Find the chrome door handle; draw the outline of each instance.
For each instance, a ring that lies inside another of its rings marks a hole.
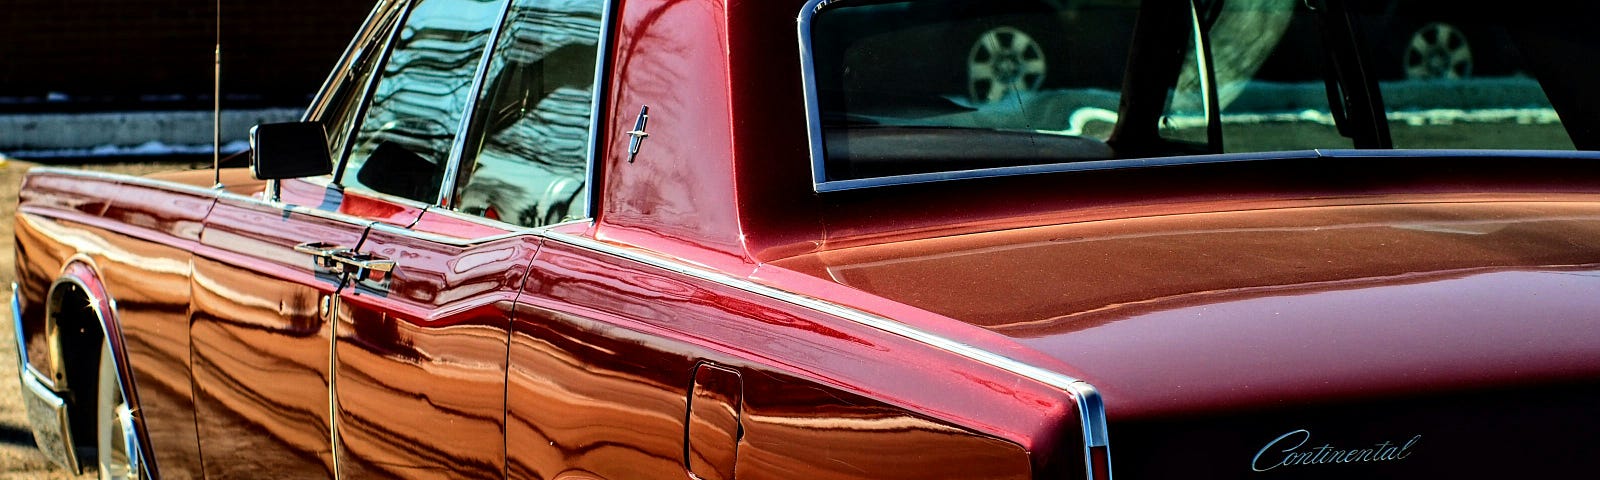
[[[312,255],[317,266],[324,268],[333,269],[339,266],[335,259],[335,255],[340,253],[353,251],[352,249],[324,242],[310,242],[296,245],[293,247],[295,251]]]
[[[369,253],[361,253],[346,248],[329,252],[331,260],[355,269],[355,273],[359,280],[364,280],[372,272],[383,272],[387,273],[393,271],[396,265],[394,261]]]

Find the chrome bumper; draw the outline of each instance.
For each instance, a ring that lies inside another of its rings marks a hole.
[[[39,373],[32,368],[28,358],[22,324],[20,299],[17,285],[13,283],[10,303],[19,362],[18,367],[27,414],[36,445],[52,462],[74,473],[81,472],[74,449],[66,403],[59,394],[49,388]]]

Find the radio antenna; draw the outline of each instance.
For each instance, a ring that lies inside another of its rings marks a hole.
[[[213,157],[214,187],[219,188],[223,187],[220,177],[220,134],[221,130],[220,105],[221,46],[221,0],[216,1],[216,34],[214,54],[213,103]]]

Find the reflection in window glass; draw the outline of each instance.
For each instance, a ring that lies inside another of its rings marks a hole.
[[[979,0],[920,0],[899,2],[836,2],[827,5],[812,17],[810,39],[827,181],[1106,159],[1114,154],[1105,142],[1115,125],[1128,44],[1140,2],[1128,0],[1102,0],[1063,2],[999,2]]]
[[[335,85],[333,104],[320,120],[327,131],[330,149],[335,163],[345,148],[348,137],[353,132],[362,101],[365,87],[369,84],[378,67],[383,46],[390,39],[393,28],[403,10],[403,2],[388,3],[386,9],[377,13],[378,21],[370,28],[375,32],[366,37],[367,43],[354,45],[358,56],[352,59],[350,67],[352,76]]]
[[[492,29],[505,3],[497,0],[423,0],[413,10],[402,27],[383,72],[342,173],[342,183],[430,203],[437,199],[439,185],[461,117],[469,100],[472,82]]]
[[[1573,145],[1538,81],[1527,74],[1512,36],[1490,16],[1425,8],[1390,8],[1379,2],[1350,2],[1352,29],[1365,72],[1377,86],[1393,148],[1434,149],[1573,149]],[[1352,139],[1341,133],[1328,90],[1328,76],[1336,74],[1326,44],[1328,37],[1344,43],[1343,32],[1325,32],[1316,15],[1298,0],[1230,0],[1222,4],[1208,33],[1221,113],[1224,152],[1253,152],[1307,149],[1352,148]],[[1189,127],[1164,129],[1164,135],[1204,143],[1204,110],[1176,95],[1162,125]],[[1189,54],[1178,89],[1193,81],[1194,53]]]
[[[460,211],[519,225],[535,227],[584,216],[587,155],[602,3],[590,1],[515,0],[495,47],[483,92],[477,105],[463,161],[455,205]]]

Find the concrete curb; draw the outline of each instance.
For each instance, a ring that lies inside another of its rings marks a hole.
[[[212,141],[212,111],[161,111],[153,112],[58,113],[0,115],[0,151],[87,149],[108,146],[133,146],[156,142],[174,145],[210,145]],[[272,109],[222,111],[222,139],[224,143],[246,139],[249,128],[257,124],[298,121],[305,110],[296,108],[276,108]]]

